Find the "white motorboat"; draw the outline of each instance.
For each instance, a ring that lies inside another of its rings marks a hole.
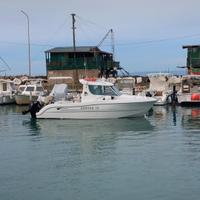
[[[16,104],[21,105],[26,105],[30,104],[31,101],[35,101],[39,98],[38,97],[45,94],[45,92],[42,86],[37,84],[29,84],[27,85],[20,85],[18,89],[18,93],[15,96]]]
[[[188,106],[193,105],[200,105],[200,75],[186,75],[182,77],[181,86],[181,87],[177,94],[178,102],[180,105],[184,106],[184,105]]]
[[[15,103],[15,93],[16,91],[15,86],[13,81],[4,79],[0,79],[0,105],[4,104],[8,104]]]
[[[148,79],[149,77],[150,83],[149,88],[138,95],[144,95],[153,97],[158,100],[153,104],[156,105],[165,105],[169,103],[171,103],[171,96],[173,93],[173,86],[180,84],[180,78],[173,75],[174,74],[168,73],[150,73],[152,74],[148,74]]]
[[[56,101],[43,107],[40,111],[36,113],[36,118],[45,118],[68,119],[100,119],[119,118],[139,116],[143,116],[152,107],[156,100],[151,97],[140,96],[130,95],[121,94],[116,87],[112,83],[101,80],[81,79],[80,82],[83,86],[83,90],[79,97],[71,101],[67,100]]]

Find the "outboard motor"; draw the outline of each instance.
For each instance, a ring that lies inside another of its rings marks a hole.
[[[35,101],[33,102],[29,105],[29,109],[31,114],[31,117],[35,119],[36,117],[36,113],[40,111],[39,110],[43,107],[42,106],[39,101]]]
[[[176,87],[175,84],[173,87],[173,91],[171,95],[170,94],[171,99],[171,103],[173,106],[176,105],[177,101],[178,103],[177,94]]]
[[[152,94],[148,91],[147,90],[146,96],[148,97],[152,97]]]
[[[30,103],[32,104],[29,105],[29,109],[27,111],[23,111],[22,114],[24,115],[28,113],[29,111],[31,113],[31,117],[34,119],[36,119],[36,113],[39,112],[39,111],[42,107],[41,103],[38,101],[34,101]]]

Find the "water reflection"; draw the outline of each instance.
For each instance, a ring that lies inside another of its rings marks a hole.
[[[169,125],[173,126],[177,126],[178,118],[178,111],[177,107],[171,106],[154,106],[152,112],[151,110],[151,115],[149,117],[153,125],[158,128],[162,128]]]
[[[34,119],[30,118],[30,120],[23,120],[22,123],[23,126],[27,127],[31,134],[29,135],[34,136],[36,136],[42,133],[40,131],[41,129],[39,123],[38,124],[37,119]]]
[[[33,197],[30,199],[39,199],[44,196],[44,188],[48,191],[45,195],[44,199],[54,199],[58,198],[63,199],[94,199],[98,196],[101,199],[120,199],[122,196],[139,199],[158,199],[165,196],[165,199],[178,199],[181,195],[188,199],[198,199],[198,195],[200,180],[198,176],[200,172],[200,153],[200,139],[199,128],[200,108],[165,107],[154,107],[152,113],[145,118],[120,119],[110,120],[33,120],[27,115],[21,115],[21,111],[11,106],[6,108],[0,109],[0,113],[1,138],[0,142],[2,163],[0,168],[2,184],[0,192],[4,198],[16,196],[16,199],[28,199],[25,197]],[[11,112],[7,116],[6,112]],[[4,132],[10,133],[4,135]]]
[[[183,128],[186,129],[197,129],[197,132],[199,132],[200,124],[200,108],[198,107],[194,108],[196,107],[189,108],[185,107],[187,108],[182,108],[181,111],[182,118],[181,119],[181,123]]]
[[[143,118],[131,118],[129,119],[120,119],[100,120],[37,120],[37,122],[36,122],[40,127],[42,131],[49,130],[49,132],[56,132],[59,130],[63,130],[67,133],[70,129],[70,132],[89,132],[93,133],[101,131],[102,132],[117,132],[138,131],[149,131],[153,130],[153,127],[147,119]]]
[[[193,129],[199,130],[200,126],[200,107],[190,107],[170,106],[157,106],[155,107],[154,107],[152,112],[149,118],[152,124],[157,128],[161,128],[166,127],[170,125],[179,127],[181,129]]]
[[[20,106],[14,105],[10,104],[12,105],[1,105],[0,108],[0,115],[6,115],[10,113],[13,113],[11,114],[16,113],[20,113],[21,114],[23,110],[26,110],[27,108],[27,106]]]

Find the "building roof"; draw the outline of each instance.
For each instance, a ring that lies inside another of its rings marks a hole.
[[[76,52],[84,52],[93,53],[95,51],[103,53],[110,54],[110,53],[103,51],[102,51],[96,46],[77,46],[76,48]],[[44,52],[46,53],[67,53],[74,52],[74,47],[58,47],[50,49],[46,51]]]
[[[196,48],[200,47],[200,45],[187,45],[182,47],[183,49],[188,48]]]

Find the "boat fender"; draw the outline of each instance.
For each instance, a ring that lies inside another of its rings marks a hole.
[[[111,96],[111,100],[115,99],[114,98],[114,96]]]
[[[86,78],[83,80],[90,81],[96,81],[96,78],[90,77]]]
[[[200,100],[200,94],[196,93],[193,93],[191,96],[191,100]]]

